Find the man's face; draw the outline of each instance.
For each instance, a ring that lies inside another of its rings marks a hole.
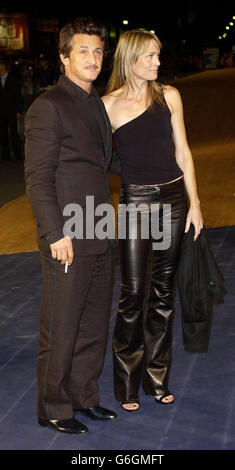
[[[0,63],[0,74],[1,76],[5,75],[6,71],[6,67],[5,64]]]
[[[101,70],[103,58],[103,53],[104,45],[100,37],[96,35],[79,34],[75,34],[72,41],[72,48],[69,57],[60,56],[65,68],[65,75],[79,86],[89,92],[92,83],[98,76]]]

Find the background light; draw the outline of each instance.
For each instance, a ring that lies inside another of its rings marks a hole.
[[[218,36],[218,39],[226,38],[227,36],[227,34],[231,27],[234,26],[234,22],[232,21],[230,21],[226,27],[225,25],[225,29],[228,31],[221,36]],[[232,20],[235,20],[235,16],[234,17],[233,15]]]

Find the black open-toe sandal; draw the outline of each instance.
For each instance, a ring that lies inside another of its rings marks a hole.
[[[120,405],[124,411],[132,412],[137,411],[139,410],[139,403],[136,399],[136,401],[127,401],[120,403]],[[138,405],[138,407],[136,408],[131,409],[125,408],[124,409],[123,405],[128,405],[131,404],[129,405],[134,404]]]
[[[156,398],[156,395],[155,398],[155,402],[163,405],[170,405],[174,403],[174,397],[170,391],[165,391],[167,392],[163,392],[165,393],[159,397],[161,398]],[[173,400],[168,402],[164,402],[163,399],[171,395],[173,398]]]

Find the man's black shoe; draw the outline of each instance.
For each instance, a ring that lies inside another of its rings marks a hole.
[[[88,433],[88,428],[74,418],[66,420],[48,420],[40,418],[39,417],[38,421],[40,425],[45,427],[46,426],[50,425],[55,428],[56,428],[57,431],[64,433],[77,434],[81,434],[83,435]]]
[[[107,409],[103,408],[99,406],[94,406],[92,407],[75,410],[73,411],[76,411],[80,413],[89,417],[94,420],[113,420],[117,419],[117,414],[114,412]]]

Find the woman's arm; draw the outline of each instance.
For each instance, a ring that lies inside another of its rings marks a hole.
[[[186,191],[189,199],[189,208],[186,221],[185,232],[188,231],[191,223],[194,225],[195,229],[194,241],[197,238],[203,226],[203,219],[200,207],[200,201],[198,195],[196,182],[195,171],[191,150],[190,150],[187,139],[184,121],[182,100],[180,94],[176,88],[170,86],[166,88],[165,94],[165,98],[171,112],[172,118],[171,117],[176,154],[175,154],[177,163],[183,172]]]

